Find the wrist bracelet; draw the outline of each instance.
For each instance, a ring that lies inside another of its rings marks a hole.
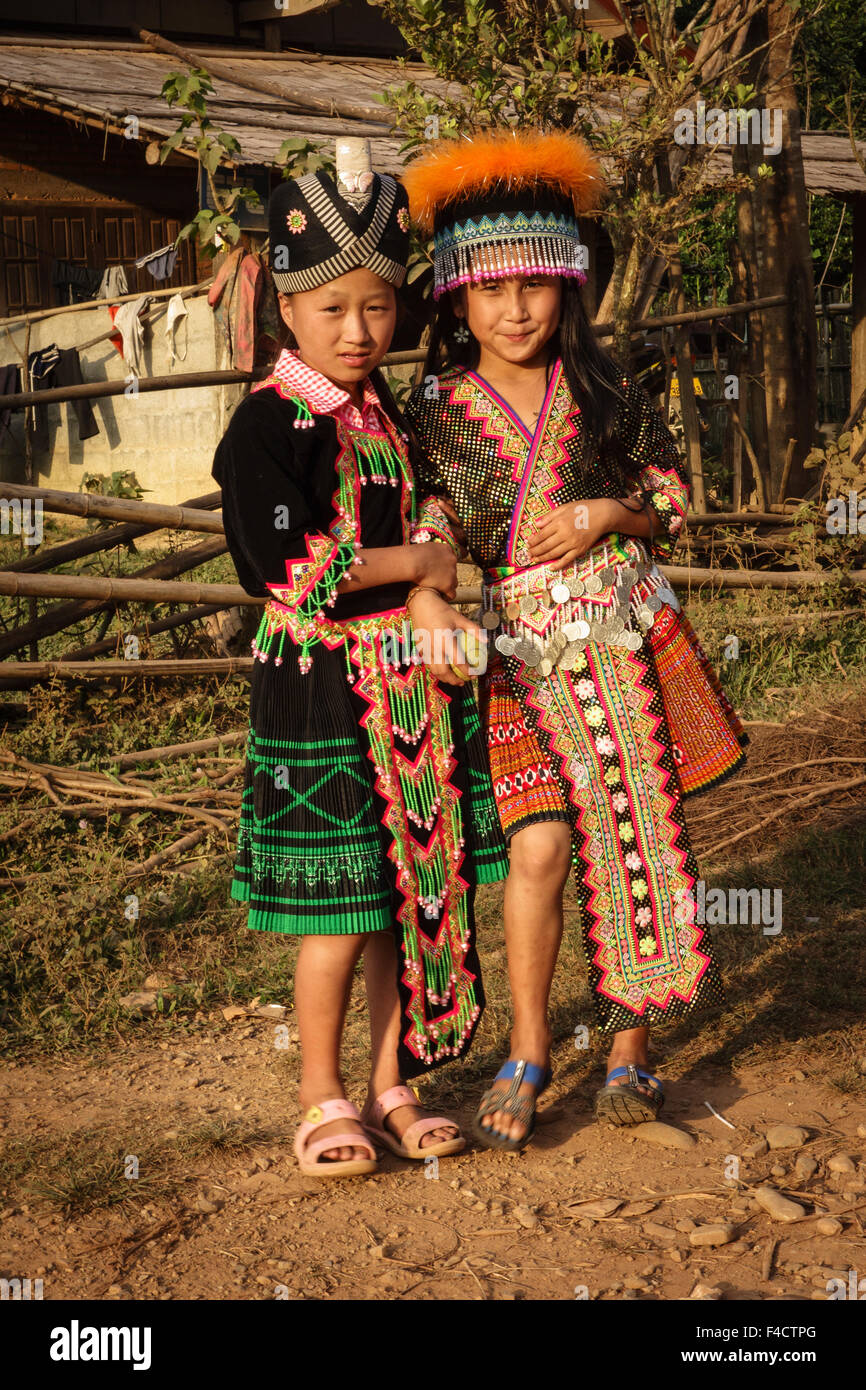
[[[423,585],[415,585],[408,594],[404,602],[407,609],[410,602],[416,593],[424,591],[434,592],[439,597],[444,600],[444,595],[435,587]]]

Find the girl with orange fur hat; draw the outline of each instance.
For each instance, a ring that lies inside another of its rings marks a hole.
[[[423,381],[406,411],[424,456],[421,487],[443,501],[436,538],[461,537],[484,577],[482,615],[492,652],[480,690],[498,809],[511,854],[505,901],[505,933],[514,1010],[510,1056],[481,1101],[474,1132],[487,1146],[520,1149],[534,1132],[536,1099],[551,1080],[548,999],[563,930],[562,892],[570,870],[574,872],[593,1003],[599,1027],[613,1035],[606,1080],[596,1097],[596,1116],[623,1126],[654,1118],[663,1103],[663,1086],[647,1069],[650,1026],[724,1000],[707,928],[695,921],[694,890],[698,873],[683,813],[683,798],[717,784],[743,763],[746,736],[657,562],[670,560],[688,504],[689,482],[672,436],[641,387],[597,345],[580,298],[587,260],[575,216],[598,206],[604,187],[600,167],[585,145],[564,133],[482,134],[436,146],[405,170],[411,213],[434,241],[434,320]],[[443,600],[428,591],[415,595],[411,611],[416,633],[441,625]]]

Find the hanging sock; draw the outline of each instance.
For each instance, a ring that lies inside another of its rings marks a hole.
[[[165,332],[167,343],[169,368],[173,367],[176,361],[185,361],[188,349],[188,322],[186,326],[186,333],[184,339],[184,350],[181,354],[176,347],[176,331],[181,320],[188,319],[188,311],[182,297],[179,293],[172,296],[168,305]]]

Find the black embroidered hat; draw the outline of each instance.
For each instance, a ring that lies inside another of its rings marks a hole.
[[[398,288],[404,282],[409,249],[408,194],[392,176],[372,173],[368,140],[355,138],[337,139],[337,181],[322,172],[283,182],[271,196],[269,210],[269,262],[277,290],[287,293],[303,292],[325,284],[357,268],[367,268]]]

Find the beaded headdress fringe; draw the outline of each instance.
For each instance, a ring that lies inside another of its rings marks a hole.
[[[563,236],[545,237],[518,237],[495,234],[481,244],[466,243],[443,250],[437,248],[434,255],[434,300],[465,283],[528,275],[558,275],[577,279],[580,284],[586,283],[585,262],[585,249],[580,242],[576,229],[574,237]]]

